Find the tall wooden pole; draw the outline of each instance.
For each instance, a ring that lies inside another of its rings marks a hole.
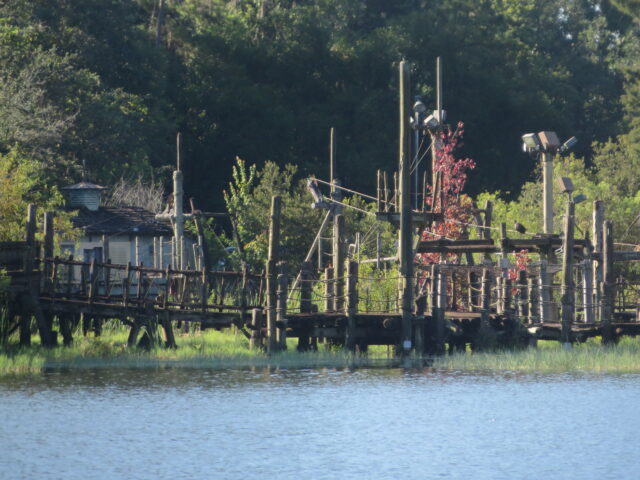
[[[335,182],[336,166],[336,152],[335,133],[335,129],[331,126],[330,133],[330,172],[331,194],[335,193],[336,190],[334,182]]]
[[[543,167],[543,232],[546,234],[553,234],[553,174],[553,153],[545,152],[542,153]]]
[[[344,307],[345,263],[345,253],[344,228],[345,224],[343,215],[339,214],[334,217],[333,241],[333,250],[334,294],[334,304],[333,306],[335,311],[342,311]]]
[[[401,345],[403,353],[408,353],[412,347],[412,312],[414,279],[413,264],[413,250],[412,213],[410,199],[410,163],[411,155],[410,148],[411,142],[410,129],[408,125],[408,116],[411,109],[410,92],[410,79],[409,64],[405,61],[401,61],[399,68],[399,83],[400,87],[399,104],[399,184],[400,222],[399,243],[400,253],[401,295],[402,301],[401,305],[402,323]]]
[[[183,202],[183,174],[181,169],[183,161],[182,154],[182,135],[178,132],[176,139],[177,161],[176,169],[173,174],[174,202],[174,233],[177,257],[177,269],[184,269],[184,241],[183,243],[184,231]]]
[[[276,318],[277,284],[277,280],[276,265],[279,258],[280,227],[281,205],[281,197],[277,196],[273,196],[271,206],[268,254],[268,259],[266,267],[267,297],[267,334],[268,338],[267,345],[267,351],[270,353],[276,351],[278,346],[277,341]]]
[[[614,313],[614,285],[615,279],[613,267],[613,223],[610,221],[604,221],[603,233],[602,256],[603,260],[602,271],[603,277],[601,298],[602,300],[602,316],[601,321],[602,341],[605,344],[613,343],[614,339],[612,325]]]
[[[602,255],[603,249],[603,232],[602,232],[604,221],[604,202],[600,200],[593,201],[592,225],[593,249],[595,254]],[[596,320],[601,321],[602,315],[602,306],[601,287],[603,279],[602,270],[603,260],[595,260],[593,266],[593,273],[595,288],[595,308]]]
[[[560,340],[564,345],[571,344],[571,326],[573,321],[575,306],[575,297],[573,277],[574,217],[575,204],[570,198],[567,204],[567,212],[564,219],[563,259],[562,280],[562,311],[561,334]]]

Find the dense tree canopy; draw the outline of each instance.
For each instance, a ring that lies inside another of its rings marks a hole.
[[[518,151],[521,133],[553,128],[563,137],[578,135],[582,154],[591,165],[592,143],[639,131],[638,23],[603,0],[455,0],[432,2],[425,0],[179,0],[8,0],[0,8],[0,151],[7,153],[15,146],[42,165],[45,177],[58,184],[79,179],[83,161],[93,181],[111,183],[124,174],[162,175],[174,161],[174,133],[182,130],[185,140],[187,194],[196,196],[201,207],[218,208],[236,156],[261,167],[268,161],[297,165],[299,174],[315,173],[326,178],[329,127],[337,129],[339,177],[351,186],[371,193],[376,168],[394,170],[397,159],[397,95],[395,67],[402,57],[414,63],[414,91],[433,107],[435,58],[441,55],[444,65],[444,104],[451,122],[466,122],[464,154],[478,162],[468,184],[472,193],[490,189],[516,193],[534,170],[533,162]],[[626,13],[637,13],[637,1],[616,0]],[[640,145],[640,133],[628,141]]]

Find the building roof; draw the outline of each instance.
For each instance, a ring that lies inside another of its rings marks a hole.
[[[156,220],[155,214],[140,207],[124,206],[111,206],[109,207],[101,207],[96,211],[91,211],[85,208],[78,209],[78,214],[73,220],[74,226],[78,228],[82,228],[86,234],[106,234],[111,235],[120,234],[131,234],[161,236],[171,236],[173,233],[172,228],[167,224]]]
[[[109,188],[92,183],[83,181],[76,184],[69,186],[60,188],[63,190],[106,190]]]

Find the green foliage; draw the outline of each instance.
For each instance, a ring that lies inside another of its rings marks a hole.
[[[50,184],[50,180],[45,177],[40,163],[29,158],[17,149],[13,149],[5,155],[0,154],[0,218],[2,222],[0,229],[0,241],[13,241],[24,240],[25,232],[27,205],[33,203],[38,207],[40,212],[47,211],[54,211],[63,204],[63,198],[56,186]],[[71,213],[59,211],[54,220],[54,228],[58,231],[66,234],[68,238],[74,238],[74,234],[70,219]]]
[[[621,242],[635,242],[639,232],[631,226],[640,212],[640,180],[635,174],[640,166],[639,161],[627,137],[622,137],[616,141],[609,141],[594,146],[593,167],[588,167],[584,159],[571,156],[554,160],[554,179],[563,176],[571,178],[577,193],[585,194],[589,201],[576,205],[576,215],[577,235],[582,236],[587,232],[591,233],[592,213],[592,200],[601,200],[605,202],[606,217],[614,222],[614,239]],[[516,221],[522,224],[531,232],[542,232],[542,180],[524,183],[519,199],[512,201],[505,200],[500,193],[485,193],[478,196],[479,205],[483,205],[486,200],[494,200],[494,225],[505,221],[510,229]],[[554,231],[561,232],[566,202],[566,195],[560,192],[557,182],[554,181]]]
[[[0,5],[0,149],[8,150],[16,143],[62,178],[79,179],[81,162],[86,161],[92,179],[105,184],[122,176],[172,164],[175,131],[184,132],[187,192],[199,199],[202,208],[218,207],[236,155],[261,168],[269,159],[281,166],[296,164],[302,174],[322,173],[329,127],[335,126],[338,132],[339,174],[344,183],[362,191],[370,187],[376,168],[386,168],[397,154],[395,62],[404,57],[415,63],[414,86],[430,106],[434,103],[434,56],[444,57],[445,107],[467,125],[466,155],[479,162],[471,186],[478,192],[486,189],[516,192],[531,171],[531,163],[511,161],[522,131],[556,129],[563,137],[573,133],[582,139],[580,154],[590,154],[590,143],[617,136],[627,127],[620,120],[624,106],[627,124],[634,122],[633,65],[637,65],[638,25],[598,0],[502,0],[427,2],[423,0],[383,1],[317,0],[304,2],[247,0],[195,0],[165,3],[161,16],[155,0],[85,0],[80,8],[71,1],[9,0]],[[635,2],[617,0],[630,12]],[[160,36],[156,45],[157,22],[161,17]]]
[[[272,162],[267,162],[262,170],[258,171],[254,165],[247,167],[244,161],[237,159],[233,174],[233,179],[225,193],[225,199],[229,212],[235,217],[241,242],[244,246],[247,260],[257,271],[263,267],[267,257],[270,213],[272,196],[278,195],[282,199],[280,255],[282,259],[287,260],[294,269],[301,263],[321,222],[321,212],[311,209],[310,200],[303,181],[296,182],[294,178],[297,167],[288,164],[282,169]]]

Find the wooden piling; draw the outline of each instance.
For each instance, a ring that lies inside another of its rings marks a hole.
[[[583,323],[593,323],[595,319],[593,300],[594,299],[593,284],[593,259],[585,258],[582,263],[583,294]]]
[[[529,299],[528,314],[528,323],[536,323],[539,319],[539,298],[538,283],[536,278],[529,276],[527,280],[528,280]]]
[[[602,344],[608,344],[613,343],[615,339],[613,334],[612,325],[614,313],[614,299],[615,295],[614,286],[615,281],[613,259],[614,248],[613,241],[613,222],[609,221],[605,221],[603,227],[602,260],[603,258],[602,271],[603,280],[601,292],[602,306],[601,331],[602,333]]]
[[[263,317],[263,311],[258,308],[252,309],[251,330],[251,334],[249,344],[249,348],[252,350],[256,350],[262,348],[262,339]]]
[[[333,267],[326,267],[325,270],[324,299],[324,308],[325,312],[330,312],[335,311],[334,300],[334,283],[333,279],[334,275],[334,271]]]
[[[593,251],[597,256],[601,256],[603,251],[603,226],[605,219],[604,202],[600,200],[593,201],[592,222]],[[603,274],[602,270],[603,264],[603,258],[593,261],[593,279],[595,287],[595,307],[594,311],[597,321],[602,321],[602,304],[601,287],[603,280]]]
[[[571,332],[575,308],[575,297],[573,277],[574,218],[575,204],[570,198],[567,204],[567,212],[564,219],[563,255],[562,260],[563,264],[562,271],[562,298],[561,302],[562,306],[561,329],[560,341],[564,344],[568,344],[572,343]]]
[[[401,304],[402,326],[401,343],[402,353],[407,354],[412,348],[413,298],[414,274],[413,261],[414,257],[413,248],[413,234],[412,211],[410,196],[411,191],[410,178],[411,142],[410,128],[408,124],[412,101],[410,93],[410,67],[408,62],[401,61],[399,67],[399,83],[400,87],[399,102],[399,202],[400,215],[399,246],[401,285]]]
[[[541,323],[547,323],[552,320],[551,315],[551,279],[547,269],[548,265],[547,260],[541,259],[540,262],[539,286],[540,302],[540,319]]]
[[[27,343],[27,336],[26,329],[30,327],[30,321],[31,315],[35,316],[41,340],[42,346],[49,348],[56,345],[56,339],[53,333],[39,302],[39,284],[33,279],[34,274],[35,258],[37,254],[36,249],[35,237],[36,225],[36,215],[37,213],[35,205],[31,204],[28,206],[27,219],[27,226],[26,237],[29,250],[26,256],[25,263],[25,273],[27,276],[27,292],[24,298],[25,312],[22,316],[23,320],[21,324],[21,342]],[[28,340],[30,344],[30,332]]]
[[[343,311],[345,302],[344,294],[345,274],[345,256],[346,245],[344,241],[344,236],[345,224],[343,215],[339,214],[334,217],[333,239],[333,257],[334,279],[334,307],[335,311]]]
[[[266,287],[267,293],[266,297],[267,303],[266,307],[267,319],[267,334],[268,338],[267,347],[267,352],[271,353],[276,351],[278,346],[277,340],[276,317],[277,281],[276,264],[279,257],[280,228],[281,206],[281,198],[273,195],[271,207],[269,236],[268,259],[266,266]]]
[[[54,229],[53,220],[54,216],[53,212],[49,211],[44,214],[43,228],[44,226],[44,236],[43,251],[42,266],[44,293],[52,297],[52,286],[51,282],[52,270],[52,265],[50,261],[53,257],[54,247]]]
[[[358,309],[358,296],[357,292],[358,272],[358,263],[354,261],[347,261],[347,299],[345,311],[347,315],[347,326],[345,334],[345,347],[349,350],[355,350],[356,341],[355,336],[355,319]]]
[[[286,341],[287,337],[287,308],[288,286],[289,281],[286,262],[280,261],[277,266],[278,271],[277,284],[277,302],[276,309],[277,337],[278,350],[287,350],[287,345]]]
[[[526,322],[528,317],[529,301],[529,283],[527,277],[527,270],[519,270],[518,273],[517,283],[518,295],[518,304],[517,313],[522,322]]]

